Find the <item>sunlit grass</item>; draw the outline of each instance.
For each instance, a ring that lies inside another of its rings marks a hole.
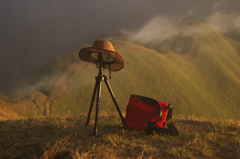
[[[86,114],[75,116],[68,115],[43,118],[38,117],[34,118],[25,118],[17,120],[0,121],[0,145],[0,158],[74,158],[78,159],[83,158],[144,158],[222,158],[236,158],[240,157],[240,140],[239,136],[240,130],[239,120],[216,120],[204,118],[190,117],[184,117],[174,118],[174,122],[180,132],[179,136],[165,136],[160,134],[146,135],[144,131],[139,131],[124,129],[121,125],[120,118],[115,114],[110,115],[105,112],[101,112],[99,117],[98,132],[98,136],[92,136],[94,119],[90,119],[90,126],[85,126],[86,118]]]
[[[20,119],[20,117],[8,106],[5,102],[0,100],[0,121],[3,120],[9,120],[16,119]]]

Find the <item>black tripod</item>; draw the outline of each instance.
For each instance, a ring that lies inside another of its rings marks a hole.
[[[103,79],[107,87],[113,101],[117,109],[119,115],[122,121],[124,127],[126,126],[125,123],[124,119],[121,112],[114,95],[112,90],[109,84],[107,77],[104,75],[103,74],[103,65],[108,62],[104,62],[102,56],[102,55],[100,52],[98,55],[98,61],[97,61],[99,65],[98,68],[99,68],[99,72],[98,76],[95,77],[96,82],[95,85],[91,101],[91,103],[89,111],[87,120],[86,125],[89,125],[89,122],[92,110],[93,105],[95,98],[96,97],[96,105],[95,119],[95,123],[93,133],[94,137],[97,133],[97,129],[98,117],[100,101],[101,93],[101,87]],[[96,96],[96,92],[97,94],[97,98]]]

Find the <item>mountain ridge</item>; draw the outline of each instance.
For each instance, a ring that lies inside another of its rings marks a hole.
[[[112,73],[112,78],[110,82],[122,112],[124,112],[130,95],[137,94],[154,98],[166,102],[172,103],[174,107],[174,114],[178,116],[192,116],[214,118],[230,118],[239,119],[239,106],[240,100],[238,96],[240,92],[238,89],[240,85],[240,55],[240,44],[217,33],[206,27],[208,34],[200,29],[201,36],[190,34],[187,38],[192,38],[197,45],[193,45],[187,49],[188,41],[185,36],[178,36],[178,39],[173,39],[174,42],[164,42],[162,46],[169,49],[167,52],[161,52],[130,41],[120,40],[116,37],[106,39],[113,43],[116,51],[123,55],[125,62],[125,66],[121,71]],[[55,83],[66,70],[75,65],[79,68],[75,70],[66,78],[66,83],[68,87],[63,93],[51,102],[51,112],[48,114],[59,114],[70,113],[74,114],[87,112],[90,104],[94,83],[94,79],[97,74],[96,66],[79,60],[78,55],[79,49],[74,51],[67,57],[58,60],[58,65],[52,65],[56,68],[60,68],[58,74],[54,79]],[[103,84],[101,104],[101,110],[109,112],[116,111],[111,101],[111,99]],[[175,50],[184,50],[190,51],[190,53],[181,54]],[[47,98],[51,96],[51,91],[47,93],[42,92]],[[54,81],[50,89],[48,85],[46,89],[54,91]],[[42,91],[37,86],[34,91]],[[45,78],[43,74],[37,77]],[[46,70],[55,70],[48,67]],[[180,44],[175,47],[174,43]],[[37,110],[37,106],[36,108],[28,111]],[[39,111],[39,116],[43,112]],[[45,82],[51,80],[47,79]]]

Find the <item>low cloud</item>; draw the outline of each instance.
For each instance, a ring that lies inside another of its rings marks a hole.
[[[226,4],[222,1],[214,3],[212,11],[213,10],[214,12],[222,9],[220,8]]]
[[[156,16],[147,22],[139,29],[134,32],[124,32],[132,36],[132,40],[145,44],[155,43],[158,44],[165,41],[173,38],[177,35],[187,36],[191,36],[196,33],[197,28],[198,30],[198,25],[191,25],[194,24],[197,20],[198,22],[198,18],[191,16],[186,17],[185,19],[168,16]]]
[[[233,33],[240,34],[240,14],[235,10],[228,10],[231,8],[229,3],[222,1],[215,2],[208,6],[208,12],[203,11],[202,5],[208,2],[206,2],[201,5],[197,4],[193,5],[187,9],[184,15],[177,15],[173,16],[173,14],[166,14],[163,16],[155,16],[148,21],[138,29],[134,31],[125,31],[126,33],[132,35],[133,39],[139,42],[144,43],[159,42],[159,43],[172,38],[177,34],[181,34],[185,36],[191,36],[191,34],[195,32],[195,28],[192,26],[186,29],[186,30],[178,28],[179,27],[174,26],[184,18],[191,16],[195,16],[200,19],[203,23],[207,24],[210,28],[219,33],[224,35],[228,35],[229,33]],[[199,12],[205,15],[201,17]],[[234,1],[236,4],[238,3]]]
[[[160,42],[168,39],[172,37],[177,34],[176,28],[175,30],[174,27],[174,22],[176,22],[176,19],[171,17],[165,16],[156,16],[151,19],[140,28],[137,30],[133,32],[125,31],[127,33],[131,35],[133,39],[138,41],[140,42],[147,43],[152,41],[156,41]]]
[[[125,31],[125,33],[130,34],[133,39],[133,40],[137,41],[141,43],[147,43],[156,42],[160,43],[164,41],[169,39],[174,38],[174,36],[181,34],[185,36],[191,36],[194,32],[195,34],[196,28],[193,26],[187,28],[187,29],[176,27],[176,24],[182,20],[183,19],[169,16],[155,16],[144,24],[143,26],[138,29],[134,31]],[[219,33],[224,35],[228,35],[230,33],[240,34],[240,14],[235,12],[236,13],[225,13],[220,11],[216,11],[218,7],[222,4],[216,4],[214,8],[212,9],[217,12],[213,12],[203,20],[203,23],[207,24],[210,28]]]
[[[224,13],[220,11],[216,12],[214,12],[214,13],[207,17],[206,16],[205,23],[207,24],[214,30],[222,34],[224,34],[233,31],[238,31],[236,32],[240,33],[240,14],[238,13]]]
[[[233,31],[237,33],[240,33],[240,14],[238,11],[230,10],[229,11],[229,2],[221,1],[220,2],[216,2],[213,6],[212,11],[209,15],[205,17],[205,23],[211,27],[211,28],[217,32],[222,34],[226,34]],[[233,9],[234,7],[234,3],[232,3],[232,7],[230,7],[231,8]]]

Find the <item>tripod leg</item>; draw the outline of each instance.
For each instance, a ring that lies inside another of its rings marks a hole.
[[[96,93],[96,89],[97,90],[99,86],[99,81],[98,83],[97,78],[96,76],[96,80],[93,93],[91,101],[91,103],[88,114],[87,120],[85,125],[88,126],[89,124],[89,122],[91,114],[94,101]]]
[[[98,83],[97,95],[96,106],[95,121],[94,129],[93,134],[94,137],[97,133],[97,129],[98,119],[99,108],[101,93],[101,87],[102,81],[102,77],[97,77],[100,79],[97,79]]]
[[[116,100],[112,90],[106,76],[104,76],[104,80],[108,89],[108,91],[109,91],[113,101],[117,109],[119,115],[122,121],[124,127],[126,127],[125,121],[123,117],[119,107]]]

